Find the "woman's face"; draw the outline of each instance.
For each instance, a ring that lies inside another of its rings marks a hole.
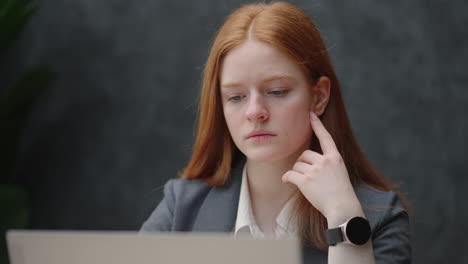
[[[234,142],[239,149],[250,160],[263,162],[268,161],[275,161],[288,158],[297,158],[309,145],[312,131],[309,119],[309,110],[311,106],[311,87],[300,67],[285,54],[266,43],[255,40],[248,40],[238,47],[230,51],[226,56],[222,64],[220,79],[220,89],[225,119],[229,130]]]

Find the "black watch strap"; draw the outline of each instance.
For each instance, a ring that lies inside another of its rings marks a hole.
[[[344,241],[343,236],[341,229],[341,227],[339,227],[337,228],[327,229],[326,234],[328,245],[333,246],[337,245],[336,244]]]

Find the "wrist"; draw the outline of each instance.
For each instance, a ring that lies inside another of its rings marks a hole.
[[[326,216],[328,227],[329,228],[335,228],[339,226],[347,221],[351,218],[356,216],[365,217],[364,213],[360,204],[359,203],[353,205],[343,206],[336,209],[331,212]]]
[[[327,242],[329,246],[334,246],[341,242],[346,243],[357,246],[365,245],[370,239],[372,232],[369,221],[362,217],[356,216],[349,219],[338,227],[336,228],[331,228],[327,229],[326,234],[327,238]]]

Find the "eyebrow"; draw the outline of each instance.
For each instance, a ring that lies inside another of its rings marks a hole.
[[[277,80],[284,79],[295,80],[295,78],[289,75],[275,75],[271,76],[262,80],[261,83],[265,83]],[[226,84],[221,84],[221,88],[235,88],[243,86],[239,83],[228,83]]]

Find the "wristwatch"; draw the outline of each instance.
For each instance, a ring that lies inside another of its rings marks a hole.
[[[347,221],[343,224],[336,228],[328,229],[326,233],[328,245],[333,246],[340,242],[349,243],[355,245],[362,245],[366,243],[370,239],[371,233],[371,229],[368,220],[362,217],[353,217]]]

